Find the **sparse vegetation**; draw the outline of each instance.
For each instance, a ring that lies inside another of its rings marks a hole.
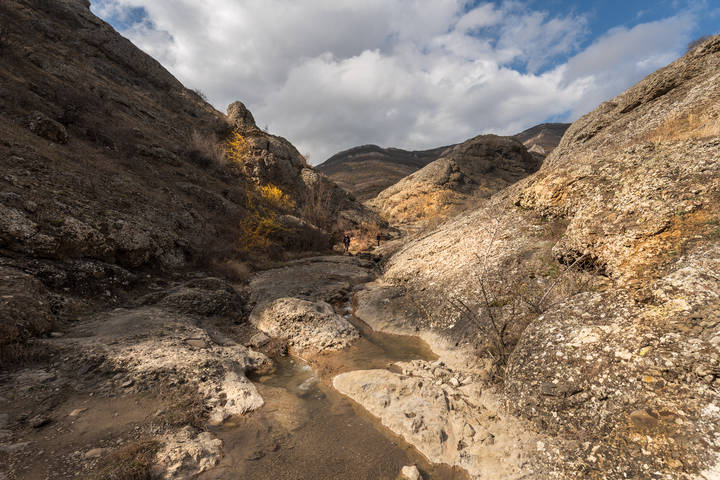
[[[703,35],[694,40],[689,43],[686,52],[688,53],[690,52],[703,43],[711,38],[711,35]]]
[[[204,135],[194,129],[191,135],[191,149],[189,153],[189,159],[199,166],[206,168],[213,166],[223,167],[228,163],[226,155],[226,149],[225,144],[218,139],[214,134],[208,135]]]
[[[206,102],[208,101],[208,97],[207,96],[203,91],[198,88],[197,88],[193,90],[194,93],[204,101]]]
[[[93,477],[94,479],[113,480],[148,480],[151,478],[150,473],[150,468],[153,462],[155,455],[160,447],[159,441],[151,440],[141,440],[132,442],[117,449],[105,458],[102,462],[98,472]]]
[[[450,299],[450,306],[462,315],[464,321],[459,328],[474,341],[477,349],[489,355],[493,361],[491,374],[498,382],[504,379],[504,369],[509,356],[526,327],[536,318],[554,305],[580,292],[592,290],[596,271],[590,268],[590,272],[584,270],[589,263],[586,255],[581,255],[564,267],[548,254],[543,265],[528,265],[518,260],[516,265],[492,272],[488,269],[488,259],[491,255],[501,222],[496,219],[496,227],[484,252],[476,255],[477,265],[472,281],[479,297],[469,300],[454,298]],[[537,273],[538,269],[543,272],[539,279]],[[546,223],[541,218],[537,220],[542,224]],[[552,230],[552,224],[545,227]]]

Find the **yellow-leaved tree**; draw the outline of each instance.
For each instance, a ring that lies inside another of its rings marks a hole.
[[[226,156],[228,160],[232,162],[241,163],[249,150],[249,145],[246,139],[237,130],[232,133],[226,142]]]

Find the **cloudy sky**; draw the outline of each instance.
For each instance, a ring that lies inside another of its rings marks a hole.
[[[289,139],[316,165],[341,150],[367,143],[418,150],[459,142],[480,133],[512,134],[544,121],[572,121],[683,53],[689,41],[701,35],[720,32],[720,6],[716,0],[609,0],[587,1],[539,0],[493,2],[453,0],[92,0],[92,10],[165,66],[188,87],[201,90],[219,111],[238,98],[251,109],[259,126]]]

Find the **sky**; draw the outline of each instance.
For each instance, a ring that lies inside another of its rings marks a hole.
[[[683,54],[689,42],[702,35],[720,33],[720,0],[604,0],[600,1],[512,0],[494,2],[464,0],[92,0],[92,11],[161,63],[187,87],[201,91],[217,109],[224,112],[227,105],[239,99],[252,111],[258,126],[290,140],[314,165],[341,151],[363,143],[417,150],[457,143],[482,133],[514,134],[541,122],[571,122]]]

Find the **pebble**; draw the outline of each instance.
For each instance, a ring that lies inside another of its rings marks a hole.
[[[127,388],[133,385],[133,383],[134,383],[132,379],[129,379],[121,384],[122,389],[123,388]]]
[[[460,383],[460,382],[457,378],[453,377],[449,380],[449,383],[454,387],[459,387]]]
[[[65,333],[61,332],[54,331],[50,333],[50,337],[53,338],[59,338],[64,336],[64,334]]]
[[[104,448],[95,448],[88,451],[84,454],[84,458],[87,459],[92,459],[99,458],[105,453],[106,449]]]
[[[419,471],[415,465],[409,466],[404,466],[401,471],[401,475],[403,479],[410,480],[422,480],[422,477]]]
[[[87,411],[87,408],[83,408],[85,407],[81,408],[78,408],[71,411],[68,415],[70,417],[76,417],[83,413],[83,412]]]

